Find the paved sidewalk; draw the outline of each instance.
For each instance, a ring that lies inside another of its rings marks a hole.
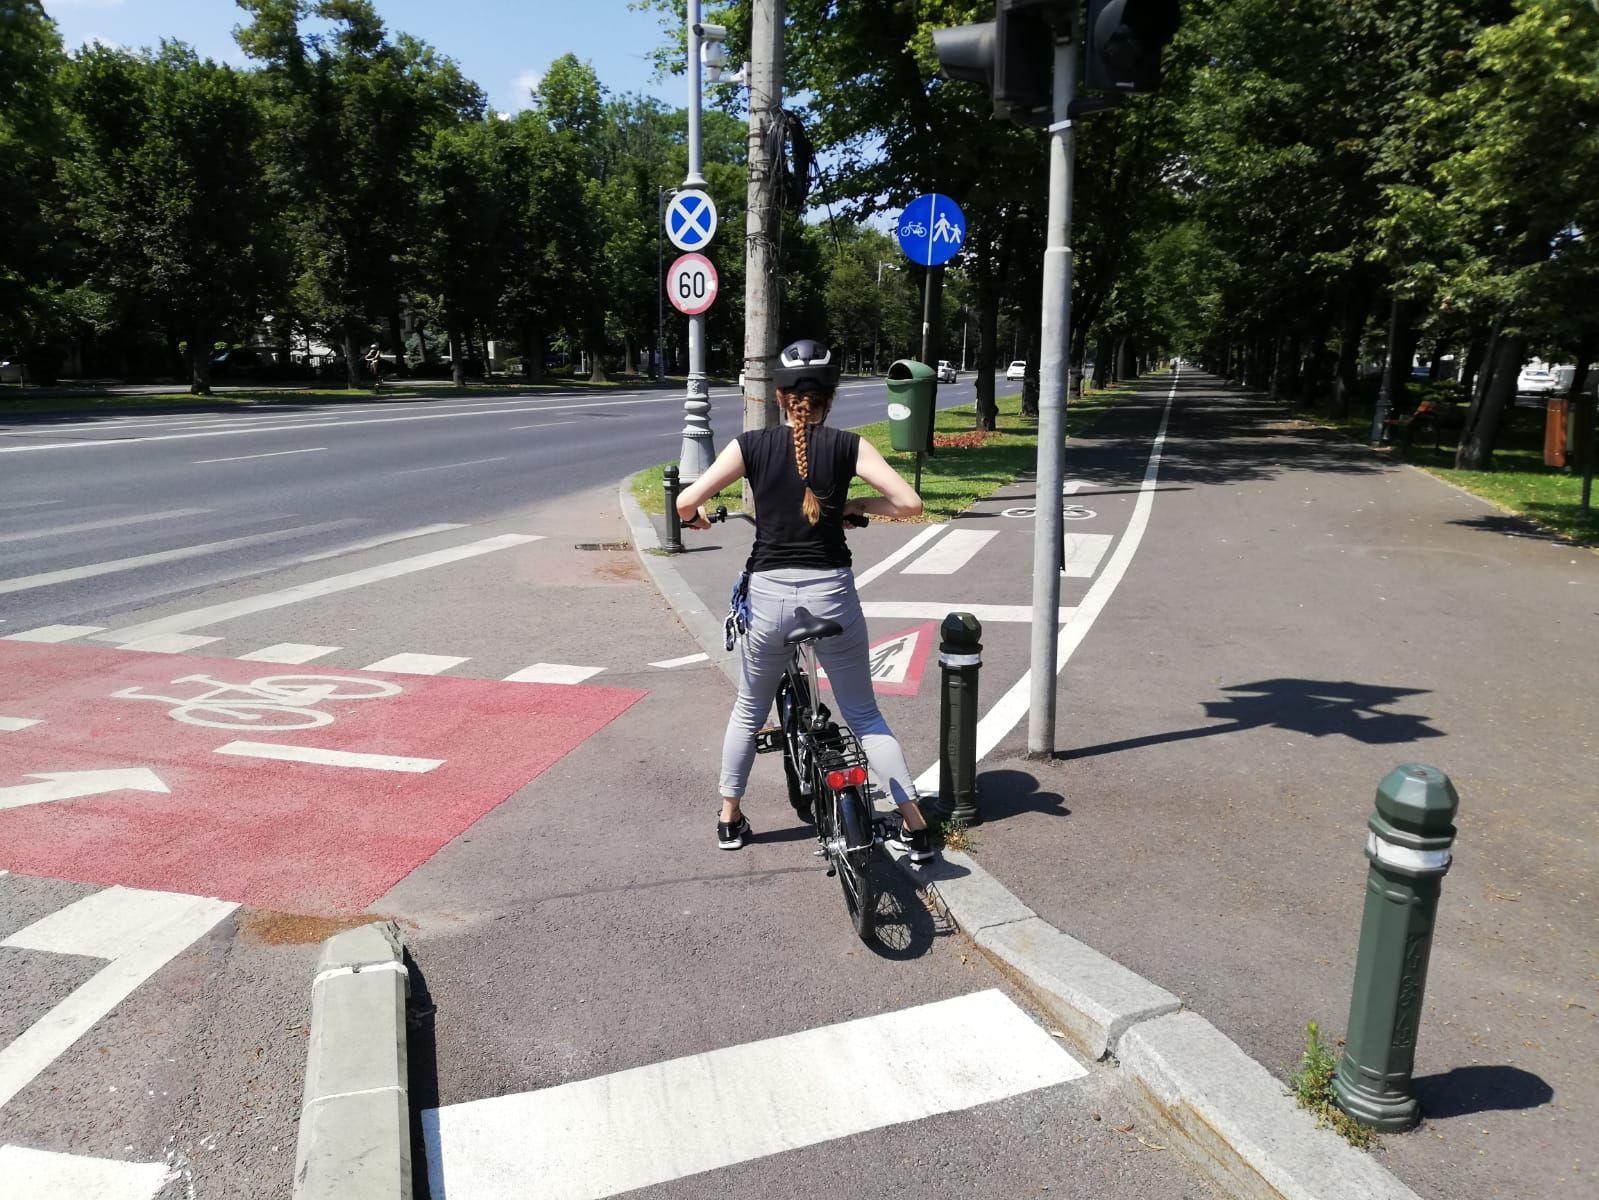
[[[976,857],[1047,920],[1174,992],[1283,1079],[1295,1065],[1307,1019],[1338,1035],[1345,1024],[1364,881],[1364,825],[1377,781],[1399,761],[1430,761],[1450,772],[1463,794],[1457,864],[1446,883],[1416,1069],[1427,1118],[1417,1133],[1384,1139],[1378,1156],[1422,1195],[1571,1196],[1595,1186],[1594,1162],[1581,1149],[1599,1111],[1599,1087],[1585,1069],[1599,1011],[1592,903],[1595,881],[1593,624],[1599,605],[1599,556],[1557,545],[1441,483],[1285,416],[1264,402],[1187,372],[1176,393],[1148,531],[1104,611],[1061,676],[1060,759],[1044,765],[1023,758],[1025,721],[1007,727],[981,765],[985,823],[976,833]],[[918,770],[936,755],[936,620],[950,609],[984,614],[984,714],[1026,671],[1027,625],[1015,610],[1030,599],[1032,488],[1021,482],[942,528],[884,522],[850,535],[879,663],[883,707]],[[1171,379],[1160,376],[1068,449],[1073,573],[1063,581],[1062,606],[1074,609],[1112,566],[1125,538]],[[751,527],[735,522],[687,538],[692,551],[673,561],[718,618],[747,549]]]

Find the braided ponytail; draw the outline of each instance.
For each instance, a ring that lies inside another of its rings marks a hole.
[[[812,400],[808,394],[801,393],[789,401],[788,408],[793,435],[796,468],[806,485],[803,501],[803,512],[808,522],[813,526],[817,524],[821,515],[821,506],[809,483],[810,466],[808,456],[808,445]]]

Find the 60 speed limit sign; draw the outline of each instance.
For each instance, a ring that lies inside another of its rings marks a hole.
[[[690,253],[677,258],[669,269],[666,280],[667,295],[673,307],[686,315],[695,315],[705,312],[715,300],[718,292],[718,275],[712,263],[702,254]]]

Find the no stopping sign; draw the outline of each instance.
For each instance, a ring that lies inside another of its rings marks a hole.
[[[667,295],[674,308],[687,315],[697,315],[707,310],[716,298],[719,284],[717,272],[711,262],[699,253],[688,253],[675,260],[669,269],[666,280]]]

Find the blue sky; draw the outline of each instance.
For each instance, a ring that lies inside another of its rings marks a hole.
[[[494,109],[505,111],[525,106],[528,87],[553,59],[569,51],[592,63],[603,83],[613,91],[642,91],[681,106],[686,88],[681,76],[656,80],[647,56],[663,41],[657,13],[632,11],[625,0],[376,0],[375,6],[390,30],[404,31],[426,40],[458,61],[465,74],[484,88]],[[200,54],[243,65],[244,60],[230,34],[244,14],[229,0],[44,0],[46,9],[57,22],[69,49],[96,38],[131,47],[154,45],[164,37],[188,41]]]

